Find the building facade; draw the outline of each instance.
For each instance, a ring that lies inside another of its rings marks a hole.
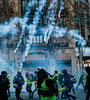
[[[32,37],[32,44],[27,57],[25,58],[25,62],[23,62],[23,69],[26,70],[36,69],[38,67],[42,67],[46,69],[52,73],[55,69],[61,71],[62,69],[66,69],[70,72],[74,74],[75,74],[78,69],[76,53],[76,47],[78,48],[74,40],[74,38],[70,39],[64,38],[66,37],[61,38],[58,40],[55,38],[54,37],[50,38],[48,44],[45,43],[44,37],[40,31],[39,27],[43,27],[47,26],[48,20],[46,17],[48,8],[50,4],[51,0],[47,0],[46,6],[44,9],[43,14],[40,18],[37,30],[38,36],[37,34]],[[69,29],[75,29],[75,28],[79,29],[82,35],[88,42],[89,40],[90,35],[89,20],[89,7],[79,0],[64,0],[64,8],[62,11],[60,16],[58,16],[58,10],[57,8],[57,12],[55,16],[56,17],[55,24],[56,25],[66,27]],[[27,36],[28,32],[26,31],[21,45],[19,51],[18,49],[17,53],[14,53],[15,48],[19,39],[19,36],[17,37],[13,40],[10,39],[10,43],[11,45],[12,41],[16,44],[15,45],[5,49],[5,45],[4,48],[1,46],[0,54],[3,55],[4,59],[12,65],[14,65],[18,70],[22,59],[23,54],[25,49],[26,39],[27,41]],[[23,17],[26,11],[26,10],[28,3],[32,0],[10,0],[13,1],[15,4],[14,9],[17,14],[19,17]],[[38,5],[39,0],[37,0],[37,5],[34,5],[31,9],[31,13],[29,16],[29,22],[27,23],[32,23],[33,19],[35,15],[36,8]],[[83,12],[84,13],[80,14],[79,7]],[[58,7],[59,9],[60,7],[60,3],[58,0]],[[81,58],[81,64],[83,61],[81,55],[79,55]],[[86,8],[82,8],[82,9],[81,8],[83,4]],[[78,14],[76,14],[76,13],[78,10]],[[77,5],[78,3],[78,7],[76,7]],[[84,9],[84,11],[82,10],[83,9]],[[89,43],[88,44],[89,46]]]

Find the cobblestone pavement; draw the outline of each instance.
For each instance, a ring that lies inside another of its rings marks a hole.
[[[78,98],[75,100],[85,100],[85,94],[83,89],[78,89],[77,91],[76,89],[76,94],[71,93],[71,94],[76,96]],[[37,93],[35,93],[33,98],[29,98],[29,96],[27,92],[23,92],[22,94],[21,92],[21,97],[25,100],[39,100]],[[11,95],[9,99],[10,100],[16,100],[15,95],[15,93],[11,93]],[[59,94],[59,99],[57,100],[67,100],[65,99],[61,99],[60,96],[62,94]]]

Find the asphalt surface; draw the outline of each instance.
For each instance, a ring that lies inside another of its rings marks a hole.
[[[85,100],[85,94],[83,89],[79,89],[75,90],[77,92],[75,94],[71,92],[71,94],[76,96],[77,97],[76,100]],[[37,94],[37,91],[34,95],[33,98],[30,98],[27,92],[22,92],[20,96],[24,99],[22,100],[39,100],[39,98]],[[10,98],[9,96],[9,100],[16,100],[15,94],[16,93],[12,92]],[[59,95],[59,99],[58,100],[69,100],[64,98],[62,99],[61,98],[61,92]]]

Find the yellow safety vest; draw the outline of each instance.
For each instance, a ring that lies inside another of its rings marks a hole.
[[[9,81],[9,85],[8,86],[10,87],[11,80],[10,79],[10,75],[8,73],[6,77]]]
[[[26,79],[25,81],[28,85],[33,83],[31,81],[31,80]]]
[[[41,100],[56,100],[56,95],[51,95],[53,96],[48,97],[50,96],[46,97],[41,96],[40,99]],[[45,84],[46,78],[41,85],[40,91],[41,90],[50,90],[48,88]]]
[[[58,83],[58,74],[54,74],[53,78],[54,80],[56,76],[57,78],[56,82]]]

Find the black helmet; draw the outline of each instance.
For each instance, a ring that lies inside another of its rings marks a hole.
[[[64,73],[65,76],[67,74],[67,70],[65,69],[61,71],[63,72],[61,73]]]
[[[2,75],[6,77],[7,76],[7,72],[6,71],[2,71],[1,74]]]
[[[58,74],[58,71],[56,70],[55,69],[54,73]]]

